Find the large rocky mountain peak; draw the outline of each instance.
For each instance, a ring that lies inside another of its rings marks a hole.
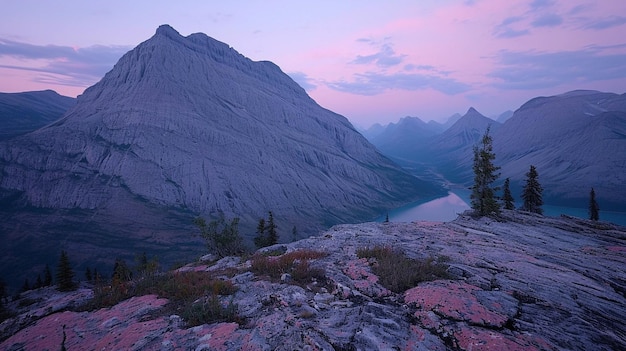
[[[99,227],[99,234],[119,231],[121,239],[139,232],[150,237],[146,225],[188,235],[189,228],[167,223],[162,209],[174,209],[193,215],[211,216],[221,212],[231,217],[241,216],[243,228],[253,228],[257,220],[272,210],[285,233],[295,225],[302,234],[314,234],[319,229],[335,223],[368,220],[382,214],[385,210],[436,192],[431,186],[406,173],[382,155],[355,130],[346,118],[321,107],[273,63],[252,61],[228,46],[203,34],[181,35],[168,25],[158,27],[154,36],[126,54],[103,79],[79,96],[77,104],[55,123],[0,145],[0,185],[2,205],[12,211],[18,208],[52,209],[48,223],[55,223],[59,211],[81,211],[92,225],[79,225],[80,232]],[[23,218],[1,234],[18,236],[14,226],[28,227]],[[32,230],[47,232],[46,224],[37,224]]]

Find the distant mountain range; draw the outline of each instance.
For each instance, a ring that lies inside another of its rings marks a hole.
[[[35,130],[58,119],[71,107],[76,103],[76,99],[60,95],[52,90],[46,90],[44,91],[38,91],[18,93],[0,93],[0,140],[8,139],[15,136],[22,135]]]
[[[131,258],[142,251],[158,254],[165,263],[202,251],[190,220],[199,215],[214,218],[222,212],[228,218],[239,217],[242,234],[252,237],[258,219],[272,211],[284,240],[291,237],[292,226],[296,226],[301,236],[315,234],[333,224],[371,220],[393,207],[445,192],[442,188],[412,176],[380,153],[342,116],[321,107],[272,62],[253,62],[225,44],[200,33],[184,37],[165,24],[158,28],[154,36],[123,56],[105,77],[78,97],[77,103],[62,118],[43,128],[0,144],[0,197],[1,213],[0,238],[6,245],[6,253],[2,258],[2,275],[28,265],[41,270],[45,263],[53,264],[61,248],[71,250],[82,267],[90,261],[103,267],[117,256]]]
[[[626,210],[626,190],[623,186],[626,182],[626,94],[605,93],[594,91],[574,91],[556,96],[535,98],[524,104],[509,117],[506,112],[499,117],[504,123],[487,118],[472,108],[454,124],[443,132],[438,133],[417,118],[401,119],[398,125],[391,124],[370,139],[382,152],[416,174],[436,176],[444,180],[467,187],[473,182],[472,163],[472,149],[490,125],[497,165],[501,166],[501,181],[507,177],[511,177],[512,187],[519,201],[524,179],[530,165],[536,165],[544,191],[544,200],[550,204],[578,207],[586,207],[590,190],[593,186],[606,210]]]

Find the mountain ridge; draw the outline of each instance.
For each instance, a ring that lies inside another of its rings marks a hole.
[[[240,218],[241,232],[248,238],[252,236],[258,220],[271,211],[284,236],[295,226],[302,235],[311,235],[333,224],[373,219],[389,208],[443,191],[437,187],[411,176],[380,153],[356,131],[346,118],[319,106],[304,90],[272,63],[251,61],[228,46],[203,34],[194,34],[184,37],[168,25],[158,27],[155,35],[124,55],[102,79],[79,96],[76,104],[60,120],[26,135],[0,144],[0,204],[3,208],[4,227],[0,233],[5,237],[20,238],[14,228],[44,233],[51,242],[51,257],[66,245],[93,246],[87,240],[73,241],[77,232],[99,243],[103,236],[115,244],[124,238],[134,238],[125,251],[125,257],[133,257],[129,250],[164,250],[166,245],[185,246],[198,238],[190,238],[193,216]],[[48,214],[35,223],[27,212],[34,209]],[[27,239],[18,239],[10,245],[27,246]],[[59,226],[59,218],[65,218],[68,228]],[[18,262],[7,262],[7,270],[17,266]],[[88,257],[78,257],[83,263]]]

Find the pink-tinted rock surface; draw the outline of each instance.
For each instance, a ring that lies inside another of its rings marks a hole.
[[[67,350],[448,350],[626,350],[626,272],[626,228],[570,218],[549,218],[504,211],[507,221],[461,218],[449,223],[371,223],[336,226],[319,236],[280,246],[289,251],[304,249],[323,251],[327,256],[312,260],[310,266],[325,269],[327,281],[302,285],[291,284],[288,276],[276,282],[256,275],[249,270],[250,262],[234,258],[191,265],[179,271],[239,272],[226,278],[239,288],[233,298],[241,323],[217,323],[188,327],[180,317],[166,313],[167,300],[153,295],[134,297],[110,308],[89,312],[73,312],[72,307],[89,298],[90,289],[61,294],[51,289],[40,289],[24,294],[37,303],[19,308],[19,315],[0,324],[0,350],[59,350],[65,329]],[[357,248],[385,245],[400,249],[412,258],[445,257],[452,278],[420,283],[398,295],[380,285],[380,280],[371,270],[372,261],[356,257]]]

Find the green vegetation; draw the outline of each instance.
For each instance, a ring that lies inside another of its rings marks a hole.
[[[56,276],[57,286],[57,290],[62,291],[71,291],[76,290],[78,286],[74,280],[74,273],[71,267],[67,253],[63,250],[60,257],[57,269]]]
[[[191,326],[219,321],[238,321],[236,305],[231,302],[225,305],[221,304],[220,296],[231,295],[238,290],[230,281],[216,278],[211,273],[203,272],[169,272],[161,274],[156,274],[133,280],[125,281],[119,280],[112,280],[110,284],[97,284],[94,288],[94,297],[85,305],[80,310],[93,310],[105,307],[109,307],[134,296],[140,296],[154,294],[170,300],[163,313],[168,314],[177,313]]]
[[[499,173],[495,173],[501,168],[494,165],[495,155],[493,151],[492,139],[489,134],[490,128],[488,127],[480,142],[480,146],[475,146],[473,151],[474,155],[473,167],[474,177],[474,184],[471,188],[472,192],[470,196],[471,202],[471,206],[477,216],[493,216],[499,214],[500,206],[496,198],[495,193],[499,188],[491,186],[499,178]]]
[[[538,180],[538,174],[536,168],[532,165],[531,165],[528,173],[526,173],[526,183],[523,189],[522,197],[523,203],[522,210],[539,214],[543,214],[543,209],[540,207],[543,205],[542,194],[543,189],[540,184]]]
[[[278,240],[277,227],[274,222],[273,213],[269,210],[269,216],[267,221],[261,217],[257,226],[256,235],[254,239],[255,247],[260,248],[265,247],[277,244]]]
[[[372,266],[372,271],[379,277],[379,281],[381,285],[390,290],[397,293],[401,293],[416,286],[419,282],[441,279],[447,279],[451,277],[447,272],[448,267],[446,264],[439,262],[434,258],[430,257],[420,260],[408,258],[405,254],[388,246],[376,246],[372,248],[363,248],[356,251],[359,258],[373,258],[377,261]]]
[[[274,257],[270,257],[258,254],[252,257],[251,271],[258,275],[264,275],[274,279],[279,279],[284,274],[289,274],[294,282],[302,284],[306,284],[315,281],[325,281],[325,271],[320,268],[313,268],[310,264],[311,260],[327,256],[322,252],[310,250],[297,250]]]
[[[502,199],[504,203],[504,208],[508,210],[514,210],[515,208],[514,203],[514,199],[511,193],[510,188],[510,179],[506,178],[504,183],[503,190],[503,195]]]
[[[590,220],[597,221],[599,220],[599,206],[596,200],[595,195],[595,191],[593,187],[592,186],[590,193],[590,198],[588,210],[589,212],[589,216]]]
[[[244,248],[242,239],[238,231],[239,218],[234,218],[229,222],[226,220],[222,212],[218,218],[207,223],[203,218],[199,217],[194,220],[194,224],[199,228],[201,235],[206,241],[209,252],[215,252],[220,258],[232,255],[237,255],[244,252]]]

